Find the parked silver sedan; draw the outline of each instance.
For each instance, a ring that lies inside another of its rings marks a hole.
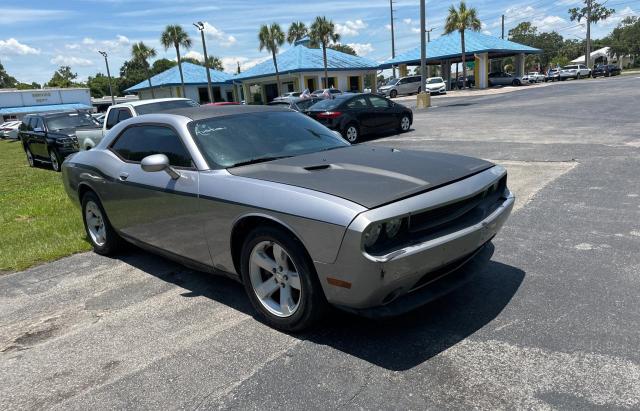
[[[399,314],[423,304],[461,284],[470,274],[465,263],[487,257],[488,245],[510,214],[515,199],[506,186],[506,169],[484,160],[448,154],[410,151],[361,145],[352,146],[319,123],[302,114],[278,107],[252,106],[184,108],[132,118],[117,125],[94,149],[74,154],[63,163],[64,184],[70,198],[81,207],[87,235],[97,253],[114,254],[126,240],[199,270],[225,274],[242,282],[254,307],[273,327],[293,331],[303,329],[321,318],[328,304],[369,316]]]

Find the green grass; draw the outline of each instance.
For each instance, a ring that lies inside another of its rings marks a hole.
[[[86,239],[80,212],[71,202],[65,193],[60,173],[56,173],[46,166],[30,168],[27,163],[25,154],[19,142],[3,139],[0,143],[0,272],[21,270],[37,264],[57,259],[77,252],[89,250],[90,246]]]

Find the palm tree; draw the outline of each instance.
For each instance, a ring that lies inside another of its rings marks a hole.
[[[184,47],[185,49],[189,49],[192,45],[192,41],[188,34],[184,31],[180,25],[167,25],[161,36],[160,42],[164,46],[165,50],[169,49],[171,46],[175,47],[177,57],[182,89],[182,95],[185,96],[185,90],[183,74],[181,65],[180,46]]]
[[[321,18],[319,15],[311,26],[309,34],[311,41],[314,45],[321,45],[323,50],[324,70],[324,87],[328,89],[327,55],[326,50],[328,45],[333,42],[334,43],[340,41],[340,35],[336,33],[334,23],[323,16]]]
[[[283,45],[285,41],[285,35],[278,23],[273,22],[270,26],[266,25],[262,25],[259,32],[259,50],[261,51],[264,49],[271,52],[275,69],[278,91],[278,95],[280,94],[281,86],[277,63],[276,54],[278,53],[279,47]]]
[[[287,41],[290,45],[301,39],[305,37],[309,33],[306,26],[303,22],[300,21],[292,23],[288,30]]]
[[[448,15],[445,24],[445,35],[456,31],[460,32],[461,42],[462,61],[463,73],[463,88],[466,87],[467,70],[466,67],[465,55],[466,51],[465,46],[465,30],[470,29],[474,31],[479,31],[481,28],[481,23],[477,16],[477,11],[474,7],[468,9],[465,2],[461,1],[457,10],[454,5],[450,6]]]
[[[131,52],[133,60],[140,62],[145,67],[152,98],[156,99],[155,98],[155,94],[151,82],[151,75],[149,67],[148,59],[155,57],[157,53],[155,49],[146,45],[141,41],[133,44]]]

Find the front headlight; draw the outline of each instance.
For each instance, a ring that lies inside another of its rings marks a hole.
[[[396,218],[391,220],[390,220],[385,223],[385,232],[388,238],[392,239],[393,238],[398,234],[402,225],[402,219],[400,218]]]
[[[363,239],[365,248],[369,248],[373,246],[377,241],[380,235],[382,228],[382,223],[373,223],[367,227],[363,234]]]

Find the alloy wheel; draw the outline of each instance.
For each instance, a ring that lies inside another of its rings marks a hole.
[[[92,201],[88,201],[85,207],[85,218],[87,229],[92,241],[97,245],[101,247],[107,242],[106,234],[106,229],[104,219],[98,205]]]
[[[408,131],[410,127],[410,120],[408,117],[404,116],[405,117],[402,117],[400,125],[402,131]]]
[[[357,128],[353,125],[351,125],[347,127],[346,134],[346,139],[351,143],[353,143],[357,141],[358,137],[358,132]]]
[[[255,246],[251,252],[249,263],[249,273],[252,289],[261,305],[270,313],[278,317],[289,317],[295,314],[299,307],[303,297],[303,291],[298,270],[286,250],[276,242],[270,241],[262,241]]]
[[[51,150],[49,154],[53,170],[58,171],[60,166],[59,163],[58,158],[55,152],[56,151]]]

